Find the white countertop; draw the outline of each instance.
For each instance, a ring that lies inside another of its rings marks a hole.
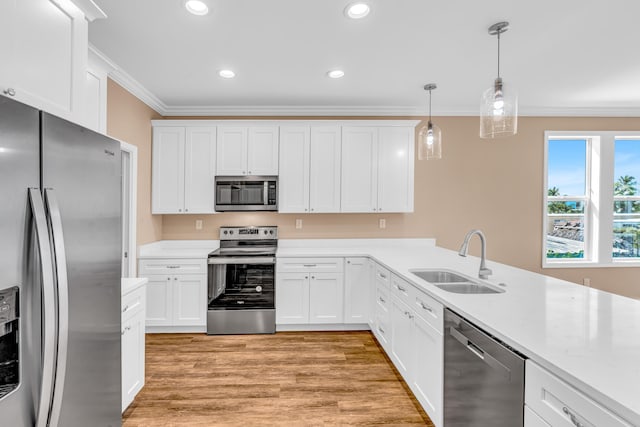
[[[132,292],[140,287],[144,285],[148,282],[148,278],[121,278],[121,296],[124,296]]]
[[[138,258],[142,259],[165,258],[178,258],[201,259],[206,259],[209,253],[214,250],[219,248],[219,240],[164,240],[138,246]]]
[[[506,292],[498,294],[466,295],[446,292],[410,273],[411,268],[440,268],[451,269],[476,278],[480,260],[476,257],[459,257],[456,252],[437,247],[431,239],[286,240],[280,239],[277,257],[322,256],[369,256],[419,287],[450,308],[572,384],[630,422],[640,426],[640,301],[616,295],[497,263],[488,261],[486,265],[494,271],[487,282],[496,285],[506,283]],[[185,246],[185,252],[198,252],[187,248],[187,241],[181,241],[176,247]],[[165,249],[173,257],[179,258],[177,250]],[[207,241],[211,250],[217,248],[217,241]],[[201,241],[197,241],[201,252],[203,248]]]

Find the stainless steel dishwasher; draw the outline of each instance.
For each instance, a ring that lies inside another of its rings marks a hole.
[[[524,423],[524,358],[509,347],[489,335],[450,310],[445,308],[444,381],[444,427],[522,427]]]

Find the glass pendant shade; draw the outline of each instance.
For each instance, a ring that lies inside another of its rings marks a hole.
[[[518,109],[518,102],[517,93],[511,90],[509,86],[504,84],[501,78],[497,78],[493,86],[484,91],[482,96],[480,110],[480,138],[498,138],[512,136],[517,133]]]
[[[442,155],[442,140],[440,127],[434,126],[430,120],[428,123],[419,130],[418,137],[418,156],[419,160],[441,159]]]

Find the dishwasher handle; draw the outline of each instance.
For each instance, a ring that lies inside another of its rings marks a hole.
[[[449,328],[450,335],[464,346],[472,353],[503,376],[506,380],[511,381],[511,370],[480,347],[474,343],[462,333],[453,327]]]

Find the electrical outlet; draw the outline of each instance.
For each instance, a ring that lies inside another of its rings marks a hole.
[[[386,219],[382,218],[380,219],[379,220],[379,228],[381,229],[385,229],[386,227]]]
[[[302,229],[302,219],[296,219],[295,224],[295,228],[298,229]]]
[[[583,281],[583,285],[587,287],[590,287],[591,283],[590,285],[590,278],[584,278]]]
[[[195,226],[196,230],[202,230],[203,226],[203,221],[201,220],[196,220],[195,222]]]

